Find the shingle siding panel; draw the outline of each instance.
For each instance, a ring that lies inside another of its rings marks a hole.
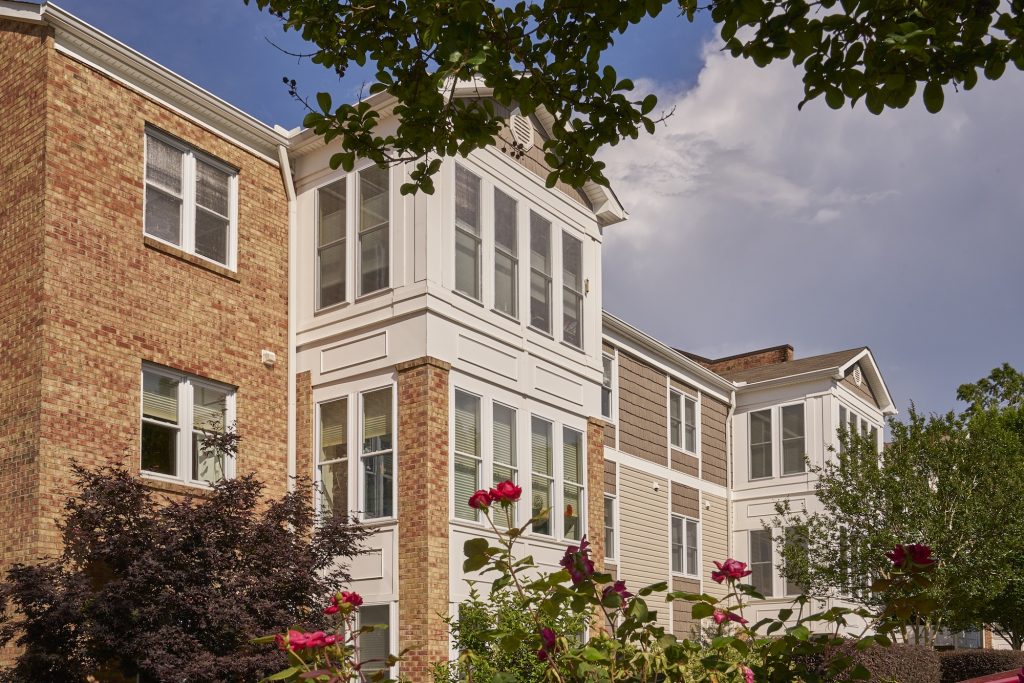
[[[667,466],[668,458],[666,376],[631,356],[620,351],[618,367],[619,377],[619,450],[655,463]]]
[[[727,485],[726,420],[728,409],[726,404],[704,393],[701,399],[701,475],[704,480],[723,486]]]

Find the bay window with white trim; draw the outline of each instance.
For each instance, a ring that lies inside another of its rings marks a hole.
[[[481,274],[482,240],[481,180],[478,176],[465,169],[462,165],[456,164],[455,169],[455,290],[476,300],[482,299]]]
[[[582,432],[568,427],[562,428],[563,498],[561,505],[563,512],[563,521],[562,532],[564,539],[579,540],[584,532],[582,528],[584,497],[584,440]]]
[[[147,127],[145,135],[144,212],[144,234],[205,259],[232,269],[236,268],[238,170],[190,145],[162,132]]]
[[[360,474],[362,485],[361,516],[367,520],[394,517],[394,476],[395,468],[393,442],[394,433],[393,406],[393,392],[391,387],[364,392],[361,396]]]
[[[546,518],[533,523],[532,528],[535,533],[553,536],[553,526],[552,521],[554,485],[553,438],[553,423],[537,416],[531,416],[531,464],[532,468],[531,495],[531,515],[535,517],[546,509],[550,511]]]
[[[552,333],[552,292],[553,270],[551,240],[552,226],[550,221],[531,211],[530,216],[530,326],[539,331],[549,335]]]
[[[519,483],[517,447],[517,410],[495,401],[492,405],[492,480],[495,485],[504,481]],[[511,525],[517,524],[516,506],[511,506]],[[495,517],[495,522],[503,525],[506,520],[500,514]]]
[[[695,398],[674,390],[670,390],[669,414],[670,434],[670,442],[672,447],[681,449],[689,454],[697,454],[697,402]]]
[[[234,475],[234,458],[203,447],[203,439],[208,434],[222,434],[234,422],[235,389],[226,385],[154,365],[144,364],[142,371],[141,442],[141,469],[144,475],[204,486]]]
[[[346,397],[319,404],[319,449],[316,475],[320,500],[319,513],[325,516],[349,514],[350,510],[348,503],[349,472],[348,441],[348,398]]]
[[[671,567],[673,573],[693,577],[699,576],[699,521],[691,518],[673,514],[671,518]]]
[[[583,348],[583,322],[584,310],[582,252],[582,242],[564,231],[561,236],[562,244],[562,287],[563,291],[562,312],[563,325],[562,330],[562,340],[567,344],[579,349]]]
[[[494,193],[494,307],[498,312],[518,320],[519,314],[519,289],[518,206],[516,200],[500,190],[495,188]]]

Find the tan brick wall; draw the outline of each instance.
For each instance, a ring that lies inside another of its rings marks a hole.
[[[587,464],[588,480],[587,484],[588,506],[588,537],[590,541],[595,564],[599,569],[603,566],[605,553],[604,544],[604,494],[607,476],[604,455],[604,420],[591,417],[588,421],[587,440]]]
[[[794,356],[794,351],[791,345],[782,345],[774,347],[717,359],[706,359],[692,356],[701,364],[719,374],[735,372],[763,366],[792,361]]]
[[[34,107],[18,118],[18,102],[4,103],[4,140],[22,124],[36,151],[45,150],[45,214],[23,255],[4,253],[4,265],[42,253],[42,289],[47,315],[30,343],[41,357],[38,470],[39,502],[31,547],[15,552],[35,557],[55,554],[60,549],[54,521],[70,488],[70,465],[122,464],[136,470],[139,466],[141,363],[149,361],[236,386],[237,428],[242,438],[236,468],[239,474],[254,472],[275,496],[286,491],[288,365],[263,366],[259,353],[265,348],[287,358],[287,204],[279,169],[51,48],[40,55],[37,40],[6,33],[0,49],[33,55],[35,64],[48,64],[44,86],[38,85],[39,72],[18,74],[16,91],[32,95]],[[142,234],[144,135],[147,122],[239,168],[238,277],[229,277],[147,246]],[[22,344],[33,328],[23,325],[14,343]],[[9,57],[5,59],[4,79],[11,74]],[[34,296],[30,287],[25,298],[30,304]],[[45,126],[45,141],[36,129]]]
[[[308,370],[296,374],[296,472],[297,476],[315,478],[314,470],[316,461],[315,446],[315,432],[316,426],[314,422],[316,416],[313,403],[311,378],[311,374]]]
[[[661,465],[667,465],[668,455],[667,413],[667,376],[629,355],[620,351],[618,356],[619,420],[619,450]]]
[[[449,476],[448,465],[449,443],[449,383],[450,363],[426,357],[398,365],[398,483],[399,649],[411,648],[401,665],[402,674],[417,683],[430,680],[430,664],[448,659],[448,631],[443,619],[449,608]]]
[[[705,480],[723,486],[727,485],[726,421],[728,405],[703,393],[701,401],[701,477]]]

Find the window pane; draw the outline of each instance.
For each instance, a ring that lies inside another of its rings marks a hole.
[[[363,430],[362,453],[370,453],[391,450],[392,446],[392,414],[391,388],[386,388],[369,392],[363,395]]]
[[[563,341],[578,347],[582,347],[583,304],[582,289],[582,243],[577,239],[563,232],[562,237],[562,261],[564,294],[563,299]]]
[[[752,574],[750,578],[752,584],[759,593],[770,598],[773,594],[773,580],[774,576],[772,539],[769,531],[762,529],[750,531],[750,553]]]
[[[837,433],[845,433],[847,430],[847,409],[843,406],[839,406],[839,426],[837,429]],[[844,453],[846,449],[845,444],[841,439],[840,441],[840,453]]]
[[[367,294],[389,286],[389,188],[388,169],[374,166],[360,172],[360,208],[359,239],[360,273],[360,294]]]
[[[152,187],[146,187],[145,232],[157,238],[176,245],[181,245],[181,213],[182,201]]]
[[[393,466],[391,453],[363,457],[364,495],[364,516],[368,519],[393,516],[392,495]]]
[[[671,559],[672,571],[676,573],[683,573],[684,569],[684,550],[683,527],[683,520],[678,517],[671,517]]]
[[[686,573],[690,575],[698,575],[698,523],[693,520],[686,520]]]
[[[479,238],[460,229],[456,229],[455,250],[455,290],[477,299],[480,299],[480,242]]]
[[[458,454],[456,454],[454,468],[454,498],[455,516],[462,519],[477,520],[477,511],[469,506],[468,501],[473,494],[479,487],[479,460]]]
[[[551,484],[550,480],[544,477],[534,476],[532,482],[532,505],[531,516],[537,516],[545,509],[549,509],[552,503],[551,498]],[[542,521],[533,523],[533,531],[539,534],[552,535],[550,515]]]
[[[565,538],[579,540],[581,533],[581,523],[582,489],[578,486],[566,484],[563,491],[564,497],[563,505],[564,505],[563,529]]]
[[[613,367],[614,359],[606,355],[603,358],[602,398],[602,416],[611,420],[612,414],[612,397]]]
[[[495,309],[514,318],[518,317],[518,304],[517,263],[514,258],[498,250],[495,254]]]
[[[192,437],[192,479],[198,481],[204,481],[212,484],[224,478],[225,474],[225,468],[224,455],[212,450],[206,450],[202,448],[202,434],[194,431]]]
[[[564,480],[571,483],[582,484],[583,467],[582,456],[583,436],[581,432],[567,428],[563,428],[563,458]]]
[[[143,421],[142,426],[141,455],[141,470],[172,476],[177,476],[177,445],[178,431],[176,427],[161,425]]]
[[[224,430],[227,405],[226,400],[228,395],[225,391],[201,385],[193,384],[193,429],[220,432]]]
[[[562,250],[563,286],[578,292],[582,292],[582,242],[566,233],[562,233]]]
[[[550,334],[551,330],[551,228],[550,222],[531,212],[531,231],[530,235],[531,267],[531,280],[530,284],[531,300],[531,326]]]
[[[146,142],[146,178],[147,182],[154,184],[174,195],[180,197],[182,189],[182,170],[183,152],[157,138],[147,135]]]
[[[507,195],[499,190],[495,190],[494,202],[495,206],[495,246],[514,257],[518,254],[517,236],[517,202]]]
[[[143,372],[143,417],[174,424],[178,424],[178,380],[170,378],[152,372]]]
[[[614,499],[605,495],[604,502],[604,519],[605,541],[605,552],[607,558],[616,558],[614,514]]]
[[[347,458],[347,399],[342,399],[321,404],[320,409],[320,462],[327,462]]]
[[[806,554],[807,548],[807,540],[800,531],[800,530],[794,527],[785,528],[785,541],[787,548],[787,553],[792,550],[801,554]],[[786,595],[798,595],[804,592],[803,585],[787,576],[785,584]]]
[[[195,236],[195,249],[197,254],[223,264],[227,264],[229,229],[229,223],[227,219],[197,208],[196,213]]]
[[[750,413],[750,440],[751,478],[772,477],[771,410],[763,410]]]
[[[346,273],[345,252],[346,241],[342,240],[334,245],[321,249],[318,254],[319,282],[319,307],[326,307],[340,302],[345,299],[345,277]]]
[[[196,159],[196,203],[200,206],[225,217],[229,215],[229,200],[230,174],[220,169]]]
[[[553,476],[552,453],[552,424],[537,417],[532,417],[532,467],[534,472],[547,476]]]
[[[516,449],[516,410],[500,404],[494,404],[493,411],[493,439],[494,461],[495,465],[501,465],[513,468],[517,466]],[[496,481],[503,480],[496,477]]]
[[[567,343],[578,348],[582,347],[583,296],[567,288],[563,292],[563,340]]]
[[[480,180],[477,176],[460,166],[456,164],[455,211],[456,224],[464,230],[475,235],[480,235]]]
[[[782,423],[783,473],[790,474],[804,472],[805,466],[804,405],[790,405],[782,407]]]
[[[684,401],[684,449],[690,452],[696,452],[696,401],[687,397]]]
[[[531,211],[531,231],[530,235],[531,267],[547,275],[551,275],[551,252],[550,248],[551,234],[551,226],[550,222]]]
[[[345,238],[347,217],[346,213],[347,197],[346,178],[342,178],[317,190],[318,218],[318,246],[324,246]]]
[[[319,465],[321,513],[326,516],[343,515],[347,514],[349,508],[347,500],[348,488],[348,460],[344,460],[331,463]]]
[[[480,457],[480,398],[460,391],[455,392],[455,414],[454,421],[455,433],[454,442],[456,451],[476,457]]]
[[[670,392],[669,409],[670,433],[670,441],[672,446],[678,447],[682,448],[682,407],[681,409],[682,398],[678,393]]]
[[[359,659],[362,664],[361,670],[364,672],[377,671],[386,667],[386,660],[390,652],[390,608],[386,605],[364,606],[359,609],[360,626],[379,625],[385,627],[360,635],[359,642]]]
[[[531,302],[531,325],[541,331],[551,333],[551,311],[550,290],[551,284],[550,279],[535,271],[531,271],[531,286],[530,290]]]

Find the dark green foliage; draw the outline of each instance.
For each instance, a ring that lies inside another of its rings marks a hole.
[[[939,652],[941,667],[941,683],[956,683],[970,679],[1013,670],[1024,667],[1024,652],[1009,650],[996,650],[964,649]]]
[[[339,517],[315,526],[311,485],[306,481],[277,501],[263,498],[263,485],[250,476],[216,483],[205,497],[168,501],[123,469],[106,468],[95,471],[76,469],[78,496],[67,501],[61,531],[65,551],[59,558],[30,566],[14,565],[0,585],[0,616],[0,645],[11,643],[22,649],[10,668],[0,673],[1,681],[45,681],[49,683],[84,683],[98,672],[117,673],[155,683],[187,681],[252,682],[281,668],[285,660],[273,645],[252,645],[251,638],[290,625],[318,626],[323,619],[322,605],[348,578],[345,565],[337,560],[360,553],[368,531]]]
[[[825,675],[824,679],[834,683],[845,683],[853,679],[850,673],[862,666],[870,675],[871,683],[938,683],[941,671],[939,653],[930,647],[900,644],[888,646],[873,645],[859,650],[854,641],[848,641],[840,645],[827,647],[822,655],[817,655],[819,673],[826,673],[829,663],[839,660],[843,662],[842,672],[836,676]]]
[[[862,101],[871,113],[906,106],[919,90],[928,111],[939,111],[949,91],[973,88],[980,76],[997,80],[1009,64],[1024,69],[1024,1],[948,0],[941,2],[908,2],[904,0],[708,0],[602,0],[593,2],[384,0],[358,3],[335,0],[255,0],[256,5],[282,18],[285,29],[298,31],[315,46],[311,60],[343,76],[352,64],[374,63],[377,72],[368,94],[388,93],[397,100],[398,129],[385,135],[374,129],[379,115],[368,103],[338,104],[324,92],[314,98],[304,123],[329,140],[340,137],[344,151],[330,161],[349,170],[357,157],[377,162],[414,161],[418,163],[403,191],[432,191],[440,156],[462,155],[494,143],[512,144],[500,134],[502,116],[485,98],[450,98],[452,83],[473,81],[504,107],[519,106],[524,114],[545,111],[553,117],[554,138],[544,143],[545,158],[553,170],[548,184],[560,180],[578,187],[588,180],[605,183],[604,164],[594,158],[600,148],[654,130],[659,119],[656,96],[634,92],[634,83],[608,65],[605,56],[617,37],[634,25],[668,10],[692,20],[703,11],[718,25],[727,50],[760,66],[787,59],[804,72],[804,103],[822,96],[832,109]],[[285,77],[290,92],[297,93],[296,83]]]

